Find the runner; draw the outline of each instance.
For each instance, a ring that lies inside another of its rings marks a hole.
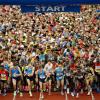
[[[4,65],[1,65],[0,68],[0,80],[1,92],[3,95],[4,96],[8,95],[6,94],[7,92],[7,87],[8,75],[8,71],[5,70]]]
[[[46,77],[46,73],[44,69],[43,70],[43,66],[39,66],[39,68],[36,73],[36,81],[39,82],[40,90],[40,100],[44,98],[43,92],[45,85]]]
[[[26,78],[28,85],[29,94],[32,98],[32,88],[34,76],[35,67],[34,67],[30,64],[29,64],[25,67],[24,74],[26,77]]]
[[[4,69],[8,72],[8,79],[7,84],[7,88],[10,88],[10,84],[11,80],[9,76],[10,68],[9,64],[10,62],[6,60],[6,61],[3,62]]]
[[[75,92],[76,98],[79,98],[79,95],[83,88],[83,85],[84,77],[82,73],[80,68],[78,68],[76,72],[74,77],[75,87]]]
[[[15,98],[17,90],[19,87],[20,91],[20,96],[23,96],[22,91],[22,83],[21,85],[22,77],[22,73],[19,67],[15,64],[11,63],[10,66],[11,67],[10,70],[10,75],[12,79],[13,86],[14,90],[14,93],[13,94]]]
[[[57,85],[58,90],[60,87],[61,84],[61,95],[64,95],[63,88],[64,90],[64,70],[62,65],[60,64],[58,64],[57,68],[55,70],[56,77]]]
[[[51,87],[52,83],[51,85],[52,81],[52,75],[53,71],[52,67],[53,69],[53,65],[49,60],[48,62],[45,66],[44,69],[46,73],[47,79],[47,81],[46,79],[48,86],[49,84],[49,95],[51,95]]]
[[[69,94],[70,92],[70,82],[71,78],[70,80],[71,74],[71,72],[69,68],[67,69],[64,68],[64,85],[65,95],[66,93]]]
[[[85,77],[86,85],[88,90],[88,94],[86,95],[90,95],[92,92],[92,86],[95,74],[94,75],[94,71],[92,67],[88,66],[87,69],[87,71],[85,72],[87,72]]]

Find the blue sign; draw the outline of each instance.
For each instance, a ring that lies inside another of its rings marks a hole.
[[[0,5],[46,5],[50,4],[48,5],[61,4],[61,5],[64,4],[68,4],[66,5],[75,4],[100,4],[100,0],[0,0]]]
[[[80,12],[80,6],[76,5],[78,6],[71,6],[69,5],[65,6],[61,5],[57,6],[41,6],[35,5],[33,6],[21,6],[21,9],[23,13],[32,12]]]

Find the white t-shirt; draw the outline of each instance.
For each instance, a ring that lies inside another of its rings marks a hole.
[[[52,65],[52,63],[50,64],[47,63],[44,68],[44,70],[48,73],[52,72],[53,63]]]

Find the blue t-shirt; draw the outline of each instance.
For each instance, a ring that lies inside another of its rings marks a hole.
[[[4,65],[4,69],[6,69],[9,73],[9,66],[10,65],[6,64]]]
[[[45,61],[45,56],[46,55],[43,54],[39,55],[39,61]]]
[[[17,68],[12,68],[11,73],[12,73],[12,77],[16,77],[15,74],[20,74],[19,69]]]
[[[32,67],[29,67],[25,69],[25,73],[28,74],[32,74]]]
[[[41,79],[45,79],[46,78],[45,71],[44,70],[40,71],[39,69],[38,73],[38,77]]]
[[[55,71],[56,75],[56,80],[61,80],[62,79],[64,75],[63,68],[59,67],[57,67]]]

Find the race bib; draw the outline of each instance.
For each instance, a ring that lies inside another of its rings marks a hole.
[[[16,73],[15,73],[11,76],[16,77]]]
[[[64,77],[60,76],[59,79],[62,79]]]
[[[82,79],[84,77],[82,76],[78,76],[79,79]]]
[[[5,74],[1,74],[1,80],[6,80],[6,75]]]
[[[57,73],[57,76],[60,76],[60,73]]]
[[[44,75],[40,75],[40,79],[44,79],[46,77]]]
[[[66,76],[70,76],[70,73],[66,73]]]

